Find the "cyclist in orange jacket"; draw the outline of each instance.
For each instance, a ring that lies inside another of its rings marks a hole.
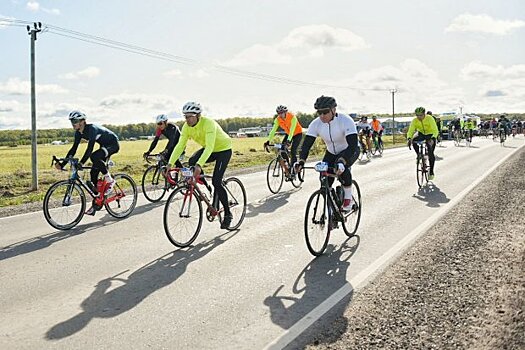
[[[279,105],[276,109],[277,117],[275,118],[273,127],[269,134],[268,139],[264,144],[265,148],[269,144],[270,140],[272,140],[278,128],[280,127],[284,130],[286,134],[282,142],[283,146],[283,150],[291,143],[291,164],[293,165],[297,160],[297,150],[300,143],[302,139],[302,127],[298,120],[296,116],[289,112],[288,111],[287,107],[283,105]],[[283,155],[287,158],[287,154]],[[289,159],[285,160],[289,162]],[[290,174],[285,174],[288,176]]]

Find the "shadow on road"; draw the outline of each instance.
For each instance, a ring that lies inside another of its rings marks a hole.
[[[288,203],[288,199],[292,193],[296,192],[299,189],[294,189],[287,191],[278,193],[274,195],[267,196],[254,203],[249,203],[247,206],[247,212],[246,217],[254,217],[262,213],[272,213],[283,206]]]
[[[136,306],[151,294],[167,286],[172,283],[184,274],[189,264],[203,257],[217,247],[236,235],[238,231],[230,231],[208,241],[200,243],[190,248],[183,250],[178,250],[160,257],[135,271],[126,278],[119,278],[118,276],[127,272],[128,270],[102,280],[95,286],[95,290],[81,303],[82,312],[63,322],[56,324],[46,334],[46,339],[51,340],[66,338],[82,330],[93,318],[112,318],[128,311]],[[114,282],[122,284],[110,290]]]
[[[426,202],[428,207],[440,207],[440,204],[444,204],[449,202],[450,200],[436,185],[432,183],[428,183],[427,185],[420,188],[417,193],[413,194],[413,197],[419,200]]]
[[[0,248],[0,261],[46,248],[58,242],[102,227],[108,226],[125,219],[117,219],[104,212],[95,215],[105,215],[100,217],[99,221],[92,223],[80,224],[70,230],[64,231],[56,231],[52,233],[34,237],[5,246]],[[135,208],[131,216],[143,213],[150,210],[155,207],[163,205],[162,203],[151,203]]]
[[[288,294],[278,295],[283,290],[284,285],[279,286],[274,293],[265,299],[264,303],[269,309],[272,322],[284,329],[288,330],[342,287],[348,283],[346,276],[350,264],[349,260],[358,248],[360,241],[359,235],[346,240],[338,249],[330,244],[324,255],[313,259],[300,273]],[[352,293],[350,293],[330,311],[325,316],[331,319],[341,316],[352,298]],[[311,327],[293,342],[287,347],[298,348],[309,342],[311,328],[317,327]],[[343,324],[340,330],[332,330],[338,339],[345,332],[346,324]],[[317,325],[322,324],[322,320]]]

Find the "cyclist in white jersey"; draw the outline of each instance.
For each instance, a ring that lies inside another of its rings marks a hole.
[[[299,160],[296,164],[296,171],[299,172],[304,165],[311,147],[318,136],[322,138],[326,145],[327,150],[322,160],[328,163],[329,167],[336,168],[336,172],[344,189],[344,194],[343,211],[351,211],[353,206],[351,193],[352,177],[350,169],[351,165],[356,161],[359,156],[359,151],[356,126],[354,120],[347,115],[336,112],[336,102],[333,97],[325,96],[321,96],[315,102],[314,107],[317,111],[318,117],[311,122],[303,142]],[[330,178],[330,187],[333,182],[333,178]]]

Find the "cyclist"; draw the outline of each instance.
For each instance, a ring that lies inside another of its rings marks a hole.
[[[381,145],[383,143],[382,138],[382,136],[384,128],[383,126],[377,118],[378,117],[374,115],[372,118],[371,126],[372,132],[372,138],[373,138],[375,142],[376,136],[377,138],[378,145]]]
[[[413,148],[419,158],[419,148],[416,141],[425,141],[427,145],[429,160],[430,163],[429,180],[433,180],[435,176],[434,173],[434,165],[435,161],[434,150],[436,143],[436,139],[438,135],[438,129],[436,124],[434,118],[429,115],[425,115],[425,107],[417,107],[415,110],[416,118],[413,119],[410,125],[407,133],[408,145],[412,144]],[[418,130],[418,134],[413,140],[414,133]]]
[[[454,138],[456,134],[457,134],[461,135],[462,123],[459,117],[455,117],[450,124],[451,124],[453,128],[452,129],[454,133],[453,138]],[[461,136],[460,137],[461,139]]]
[[[365,146],[364,148],[370,155],[372,147],[371,142],[371,133],[372,135],[371,129],[372,131],[371,126],[368,122],[366,116],[362,116],[360,120],[357,124],[356,127],[358,131],[359,135],[359,141]],[[363,137],[367,138],[366,139],[366,144],[363,140]]]
[[[150,146],[148,150],[143,155],[144,158],[147,158],[151,152],[155,149],[159,140],[160,136],[163,135],[168,139],[168,143],[163,151],[160,153],[163,159],[163,160],[167,162],[179,140],[180,136],[180,132],[178,126],[174,124],[168,122],[168,116],[164,114],[161,114],[156,117],[157,128],[155,132],[155,137]],[[177,159],[175,163],[176,167],[182,167],[182,163]]]
[[[315,102],[314,107],[317,111],[318,117],[311,122],[308,128],[301,150],[300,159],[295,166],[298,173],[303,167],[309,152],[317,136],[321,137],[325,143],[327,148],[322,162],[327,162],[330,167],[334,167],[344,190],[343,211],[348,212],[352,210],[354,205],[351,190],[352,183],[351,166],[359,157],[359,150],[356,126],[352,118],[347,115],[336,112],[337,103],[333,97],[325,96],[321,96]],[[331,187],[333,182],[333,178],[331,178],[329,183]]]
[[[442,122],[439,116],[434,116],[432,112],[430,110],[426,112],[426,114],[432,116],[434,119],[438,128],[438,136],[437,141],[441,141],[442,137]]]
[[[215,161],[215,165],[212,177],[212,183],[215,189],[214,194],[222,204],[224,209],[224,217],[221,225],[221,229],[226,229],[231,225],[232,215],[229,206],[227,193],[222,184],[223,177],[232,155],[232,144],[231,139],[215,120],[201,115],[202,111],[201,104],[194,102],[187,102],[183,107],[182,111],[186,121],[182,128],[180,138],[171,155],[169,160],[168,169],[172,167],[175,162],[183,152],[186,146],[188,139],[192,139],[203,147],[196,152],[189,158],[189,165],[194,167],[194,177],[197,178],[202,174],[202,166],[206,163]]]
[[[502,138],[504,139],[507,135],[508,130],[507,123],[508,125],[507,120],[505,115],[501,115],[498,121],[498,126],[497,124],[498,131],[498,135]]]
[[[282,143],[282,150],[284,151],[291,142],[291,165],[295,164],[297,160],[297,150],[302,139],[302,127],[296,116],[289,112],[286,106],[280,104],[276,109],[277,116],[274,121],[273,127],[269,134],[268,139],[264,144],[265,148],[273,138],[278,128],[281,127],[286,133]],[[287,180],[290,176],[289,169],[285,169]],[[285,151],[283,155],[286,161],[289,162],[288,156]]]
[[[117,135],[110,130],[100,125],[86,123],[86,116],[82,111],[74,110],[69,115],[69,119],[75,131],[74,142],[71,148],[67,153],[66,158],[74,156],[80,143],[81,139],[87,140],[88,144],[85,152],[79,163],[80,170],[83,164],[89,159],[92,161],[92,168],[90,174],[91,181],[87,182],[94,194],[98,196],[97,185],[98,176],[101,171],[108,185],[105,194],[110,193],[114,185],[114,181],[107,168],[105,163],[111,156],[119,151],[119,141]],[[92,205],[85,213],[89,215],[95,215],[96,209]],[[62,169],[66,163],[55,164],[57,169]],[[99,144],[100,148],[93,152],[95,142]]]
[[[472,142],[473,133],[476,127],[475,122],[469,117],[468,117],[464,125],[466,138],[467,138],[468,142]]]

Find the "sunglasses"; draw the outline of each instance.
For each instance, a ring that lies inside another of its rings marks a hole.
[[[70,119],[71,124],[74,125],[78,124],[81,120],[82,119]]]
[[[158,122],[157,125],[159,126],[163,125],[163,122]]]
[[[425,115],[423,114],[416,114],[417,117],[421,117]]]
[[[321,109],[323,110],[318,110],[317,113],[319,115],[323,115],[327,114],[332,110],[328,109]]]
[[[185,119],[187,119],[191,117],[195,117],[198,115],[196,114],[191,113],[193,114],[184,114]]]

